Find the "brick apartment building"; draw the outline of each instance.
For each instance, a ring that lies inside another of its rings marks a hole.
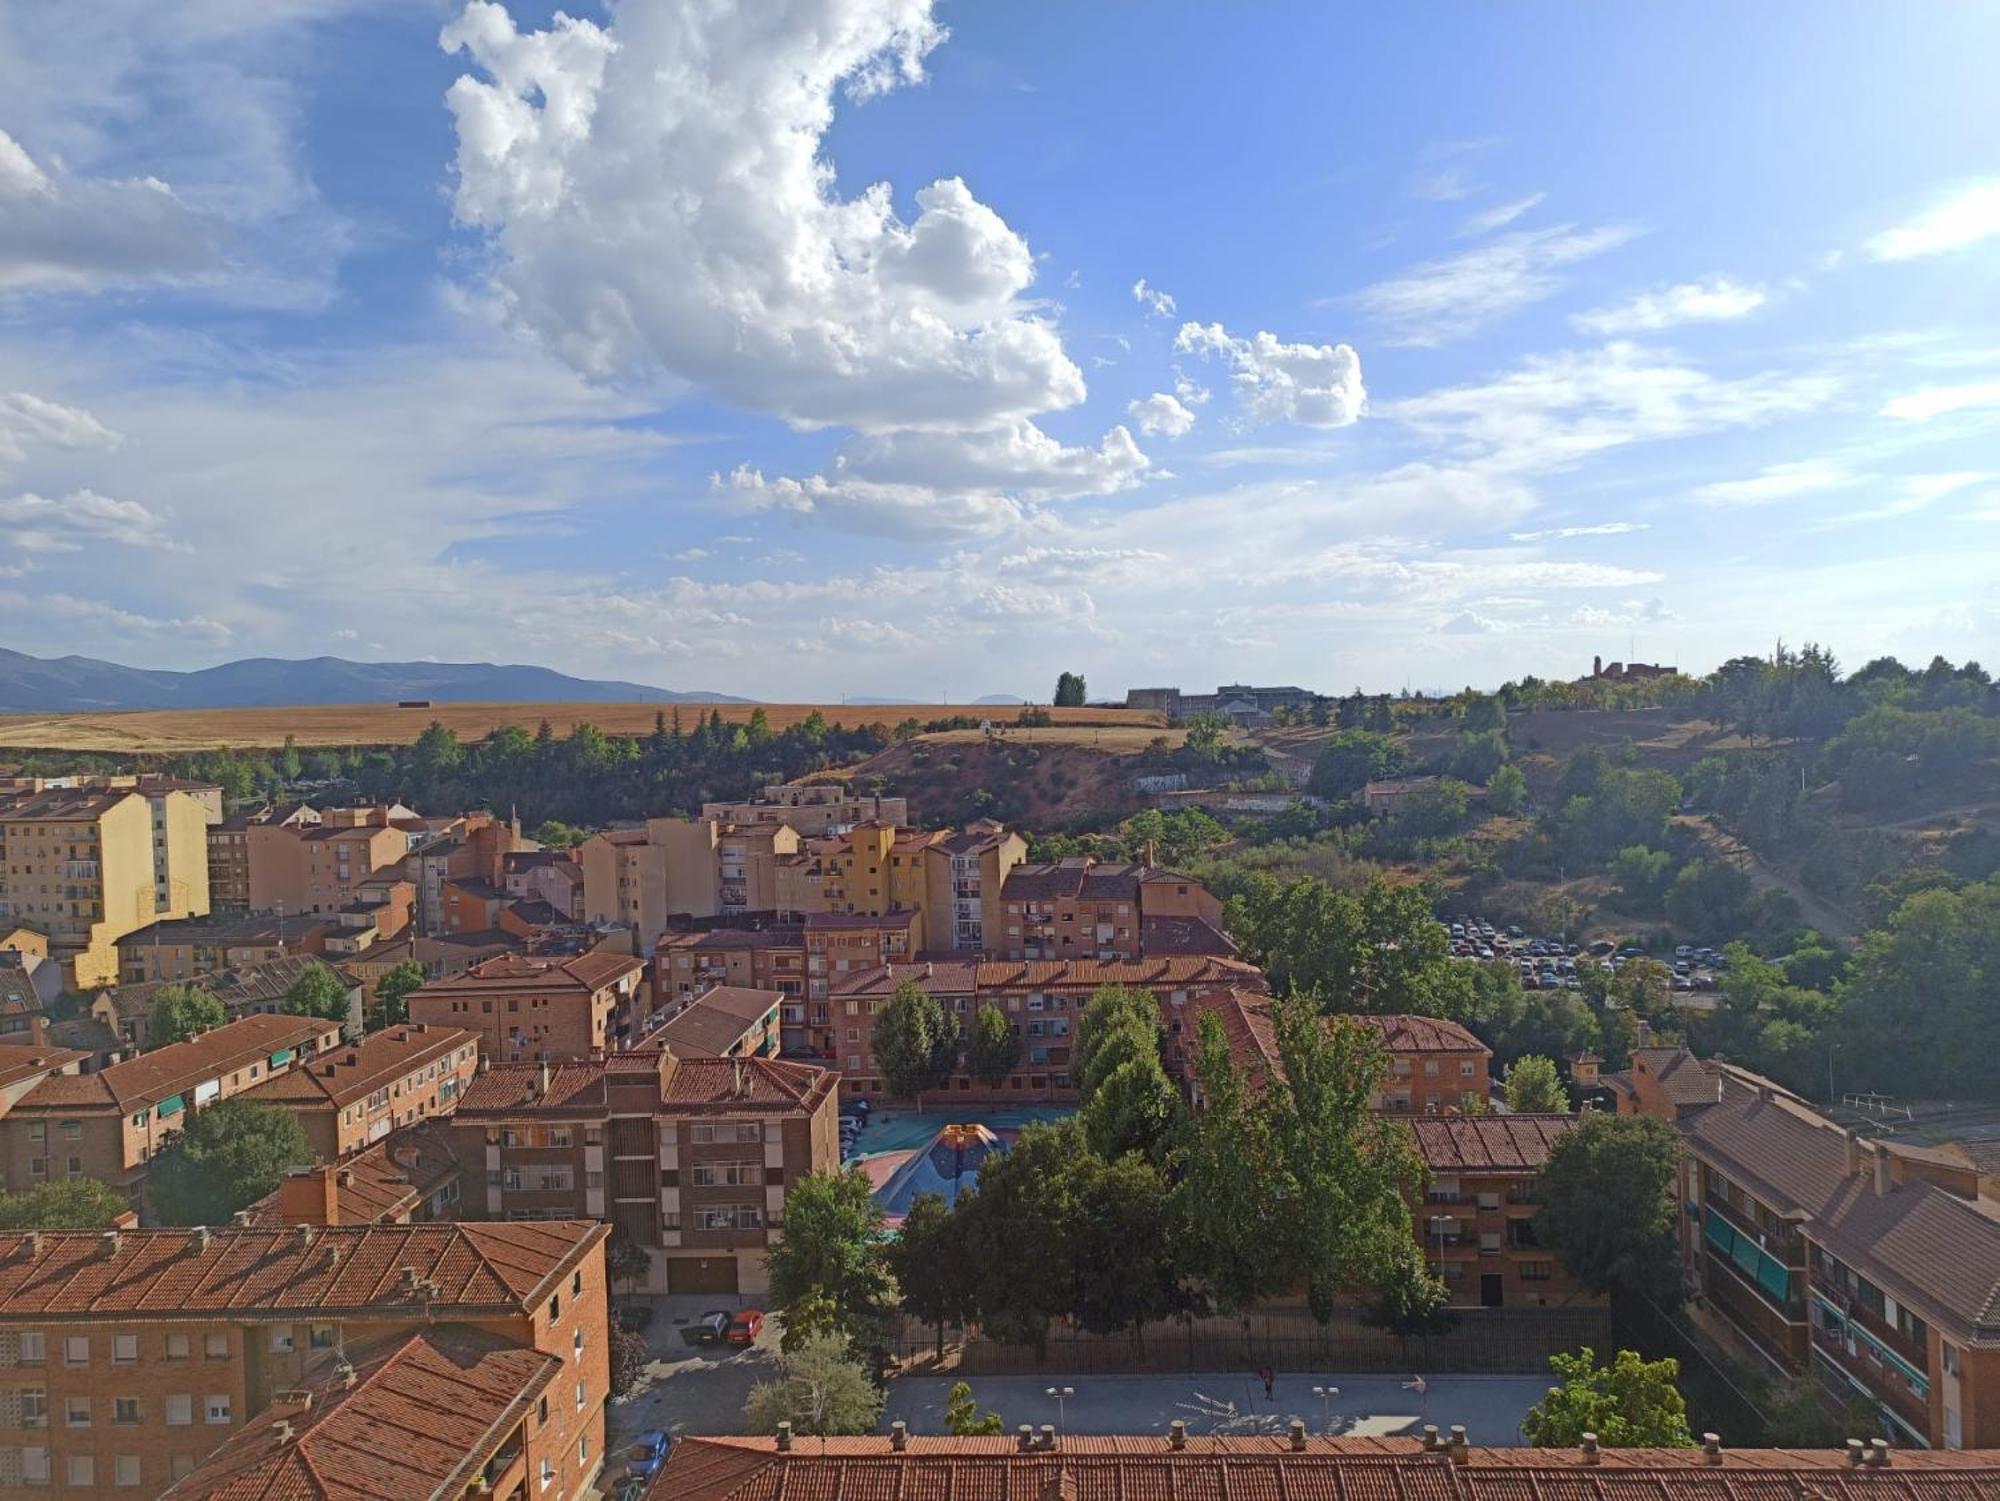
[[[1199,883],[1179,874],[1138,863],[1115,863],[1080,857],[1045,864],[1016,866],[1006,877],[1001,888],[1002,925],[987,932],[988,946],[1002,957],[1033,959],[1130,959],[1147,955],[1147,924],[1150,920],[1157,942],[1184,928],[1206,927],[1214,933],[1204,952],[1234,952],[1220,932],[1222,903]]]
[[[473,1030],[480,1035],[482,1050],[499,1062],[581,1059],[619,1046],[613,1018],[628,1031],[639,1020],[631,1014],[640,1000],[641,961],[628,955],[600,951],[568,957],[507,954],[476,964],[459,974],[427,983],[408,998],[410,1021]]]
[[[768,1287],[764,1255],[780,1229],[786,1186],[808,1172],[837,1170],[839,1154],[835,1076],[821,1068],[767,1059],[684,1059],[663,1050],[615,1054],[606,1059],[544,1065],[491,1065],[474,1077],[452,1121],[464,1173],[463,1210],[467,1217],[506,1220],[579,1217],[607,1220],[649,1256],[649,1292],[757,1293]]]
[[[277,1189],[238,1213],[235,1223],[246,1228],[284,1229],[300,1225],[348,1225],[418,1223],[459,1218],[463,1176],[453,1129],[448,1119],[434,1117],[403,1127],[336,1162],[322,1162],[288,1171]]]
[[[1452,1306],[1533,1307],[1602,1302],[1581,1292],[1554,1254],[1538,1244],[1533,1221],[1540,1208],[1538,1177],[1555,1142],[1576,1126],[1576,1116],[1557,1114],[1493,1114],[1415,1118],[1410,1124],[1415,1145],[1431,1176],[1421,1200],[1412,1204],[1413,1229],[1434,1271],[1443,1279]]]
[[[1075,1021],[1095,993],[1107,985],[1148,990],[1168,1010],[1206,992],[1237,987],[1249,993],[1263,990],[1265,979],[1255,967],[1237,960],[1179,956],[1158,959],[1038,961],[925,961],[866,970],[830,987],[828,1023],[813,1030],[816,1052],[840,1072],[842,1089],[853,1096],[878,1097],[884,1090],[871,1047],[875,1011],[906,981],[921,986],[967,1027],[980,1008],[991,1003],[1010,1021],[1023,1043],[1021,1062],[996,1091],[963,1072],[955,1073],[945,1089],[964,1098],[1053,1101],[1074,1100],[1076,1091],[1068,1070]]]
[[[501,886],[515,900],[537,900],[545,902],[565,918],[576,920],[582,919],[584,878],[581,867],[568,850],[539,849],[510,851],[503,857]]]
[[[804,931],[797,925],[761,929],[717,928],[701,932],[678,933],[662,938],[655,949],[654,982],[656,1004],[663,1008],[720,983],[776,991],[801,1001],[806,993]]]
[[[492,1414],[490,1440],[450,1494],[466,1494],[483,1475],[493,1496],[580,1497],[602,1470],[609,1345],[602,1225],[568,1223],[532,1225],[430,1225],[14,1233],[0,1261],[0,1493],[105,1498],[161,1494],[217,1453],[231,1470],[248,1455],[253,1471],[297,1461],[296,1448],[347,1401],[372,1401],[402,1385],[378,1360],[414,1367],[409,1385]],[[430,1431],[398,1432],[393,1449],[412,1477],[462,1425],[438,1423]],[[191,1484],[176,1495],[246,1494]],[[516,1385],[505,1401],[486,1388],[503,1377]],[[525,1358],[493,1363],[507,1349]]]
[[[1867,1399],[1897,1443],[1956,1448],[2000,1448],[2000,1205],[1981,1195],[1977,1169],[1942,1152],[1890,1142],[1861,1140],[1770,1080],[1713,1060],[1698,1060],[1679,1047],[1636,1048],[1631,1071],[1606,1077],[1625,1111],[1655,1114],[1673,1123],[1686,1149],[1680,1177],[1682,1267],[1692,1293],[1734,1328],[1749,1348],[1783,1371],[1816,1371],[1835,1390]]]
[[[115,1034],[123,1045],[142,1050],[152,1045],[151,1016],[161,991],[171,985],[193,983],[220,1003],[230,1021],[253,1015],[282,1014],[288,993],[306,974],[322,970],[331,974],[347,994],[348,1010],[341,1025],[350,1037],[359,1035],[363,1024],[360,984],[341,967],[309,953],[273,957],[206,974],[194,982],[154,981],[120,985],[97,993],[91,1000],[87,1014]]]
[[[252,909],[330,915],[361,899],[361,889],[375,877],[400,878],[411,836],[396,823],[398,808],[381,806],[322,809],[320,823],[306,825],[267,823],[250,825],[245,832]]]
[[[723,985],[712,988],[698,996],[675,999],[643,1037],[642,1046],[667,1048],[682,1058],[711,1058],[777,1056],[781,1046],[780,1012],[787,999],[781,992]]]
[[[82,1075],[54,1073],[34,1084],[0,1116],[0,1168],[6,1190],[19,1191],[52,1179],[90,1177],[119,1188],[137,1200],[149,1162],[182,1130],[189,1111],[242,1094],[271,1077],[340,1044],[340,1024],[302,1017],[262,1015],[244,1018],[194,1038]]]
[[[116,982],[119,975],[118,939],[160,919],[206,914],[209,900],[205,804],[191,793],[164,784],[146,792],[130,785],[93,788],[50,787],[0,793],[0,931],[21,923],[44,935],[71,988],[88,989]]]
[[[323,953],[334,924],[326,918],[302,914],[284,915],[237,910],[192,917],[157,921],[117,939],[118,984],[189,981],[243,965],[259,963],[290,955]]]
[[[210,900],[210,911],[219,914],[238,914],[252,911],[249,842],[248,830],[253,826],[266,824],[296,828],[316,825],[321,815],[307,803],[295,802],[281,805],[266,805],[243,809],[209,823],[207,834]]]
[[[251,1102],[286,1109],[297,1117],[316,1156],[324,1163],[345,1158],[402,1127],[451,1113],[479,1063],[476,1032],[416,1023],[379,1030],[264,1081],[245,1095]]]

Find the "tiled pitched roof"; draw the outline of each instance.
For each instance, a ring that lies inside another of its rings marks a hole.
[[[127,1114],[185,1092],[201,1083],[258,1062],[281,1049],[296,1049],[338,1028],[338,1024],[314,1018],[260,1013],[242,1018],[187,1041],[163,1047],[81,1077],[54,1076],[36,1087],[14,1106],[16,1113],[93,1104],[115,1104]]]
[[[1874,1146],[1859,1146],[1859,1172],[1848,1171],[1848,1141],[1843,1130],[1782,1090],[1753,1087],[1725,1069],[1722,1098],[1680,1122],[1689,1149],[1773,1208],[1798,1214],[1808,1236],[1926,1318],[1978,1343],[2000,1345],[2000,1210],[1987,1201],[1968,1201],[1933,1183],[1911,1176],[1878,1195],[1874,1188]]]
[[[904,980],[913,980],[936,993],[997,990],[1092,991],[1107,984],[1149,989],[1188,989],[1236,985],[1257,991],[1265,987],[1264,975],[1254,966],[1239,960],[1202,956],[1168,956],[1156,958],[1097,960],[995,960],[958,964],[936,963],[893,964],[864,970],[833,986],[834,996],[890,994]]]
[[[705,932],[673,934],[660,938],[655,950],[698,949],[750,950],[777,948],[800,948],[803,944],[803,929],[797,925],[765,929],[716,928]]]
[[[505,1341],[472,1326],[444,1325],[352,1351],[351,1376],[333,1366],[309,1388],[313,1405],[290,1418],[289,1436],[265,1416],[252,1421],[164,1494],[178,1501],[414,1501],[418,1498],[458,1497],[505,1441],[563,1368],[559,1357]]]
[[[674,1059],[668,1073],[663,1094],[664,1103],[681,1110],[725,1112],[751,1105],[764,1108],[781,1107],[812,1111],[836,1088],[837,1074],[814,1065],[763,1058],[741,1059]]]
[[[647,1042],[664,1044],[684,1059],[725,1055],[784,1000],[782,992],[720,984],[703,993],[647,1036]]]
[[[73,789],[53,789],[0,797],[0,820],[17,821],[61,821],[92,820],[129,798],[143,795],[131,788],[105,790]]]
[[[1643,1072],[1653,1078],[1670,1102],[1679,1106],[1699,1106],[1714,1103],[1716,1096],[1716,1077],[1707,1066],[1686,1048],[1678,1045],[1634,1048],[1631,1074]]]
[[[1409,1121],[1419,1152],[1432,1172],[1537,1172],[1545,1165],[1555,1142],[1575,1127],[1575,1116],[1555,1114],[1496,1114],[1483,1116],[1417,1117]]]
[[[1356,1015],[1353,1019],[1377,1032],[1385,1048],[1392,1053],[1473,1053],[1490,1056],[1491,1050],[1460,1023],[1438,1018],[1405,1014]]]
[[[1254,1080],[1275,1076],[1281,1065],[1270,996],[1231,986],[1208,989],[1191,996],[1183,1007],[1163,1006],[1170,1029],[1179,1021],[1183,1048],[1191,1058],[1202,1013],[1212,1013],[1219,1019],[1233,1059]],[[1411,1055],[1430,1052],[1490,1054],[1482,1043],[1458,1024],[1438,1019],[1399,1014],[1357,1014],[1346,1019],[1373,1032],[1384,1049],[1393,1054]]]
[[[206,1247],[188,1229],[132,1230],[115,1233],[49,1231],[0,1236],[0,1324],[66,1317],[273,1315],[424,1305],[447,1317],[453,1308],[524,1311],[609,1230],[595,1220],[464,1224],[448,1223],[319,1228],[306,1240],[296,1231],[226,1228],[210,1231]],[[403,1269],[414,1268],[420,1290],[405,1291]]]
[[[542,1111],[571,1116],[604,1113],[607,1108],[606,1075],[655,1071],[660,1075],[661,1108],[669,1113],[725,1112],[747,1108],[813,1111],[836,1088],[835,1072],[813,1065],[773,1059],[681,1058],[652,1049],[613,1054],[607,1060],[549,1064],[547,1091],[542,1090],[540,1064],[492,1065],[476,1075],[459,1102],[457,1115],[461,1120]]]
[[[462,1029],[422,1024],[407,1024],[376,1031],[357,1041],[322,1054],[247,1091],[245,1097],[256,1104],[319,1105],[342,1108],[396,1082],[414,1070],[436,1060],[448,1060],[460,1047],[475,1045],[477,1034]]]
[[[344,986],[351,989],[355,982],[338,967],[313,954],[291,954],[245,964],[187,980],[148,981],[122,985],[106,993],[113,1012],[124,1021],[148,1017],[162,990],[171,986],[191,985],[212,995],[229,1013],[280,1001],[305,973],[328,968]]]
[[[24,1080],[59,1071],[92,1056],[84,1051],[46,1045],[0,1043],[0,1089],[11,1088]]]
[[[434,1192],[461,1172],[449,1124],[429,1119],[405,1127],[339,1162],[338,1169],[347,1176],[336,1187],[339,1217],[345,1224],[389,1223],[411,1213]],[[290,1223],[280,1208],[281,1190],[275,1190],[241,1212],[248,1217],[246,1228],[285,1229]]]
[[[631,956],[598,951],[566,958],[538,957],[515,953],[503,954],[477,963],[462,973],[432,982],[423,989],[432,993],[449,992],[453,994],[499,992],[526,994],[571,990],[594,992],[644,968],[640,960]]]
[[[1589,1462],[1575,1449],[1471,1449],[1461,1465],[1442,1453],[1425,1454],[1413,1438],[1307,1438],[1304,1452],[1293,1452],[1286,1436],[1188,1437],[1177,1452],[1162,1437],[1070,1437],[1054,1452],[1019,1453],[1012,1438],[909,1438],[907,1452],[893,1453],[882,1436],[799,1440],[791,1453],[778,1454],[771,1438],[689,1437],[680,1440],[648,1493],[653,1501],[813,1501],[817,1498],[951,1498],[955,1501],[1039,1501],[1072,1496],[1097,1501],[1589,1501],[1925,1501],[1975,1501],[2000,1491],[2000,1452],[1896,1453],[1889,1469],[1850,1469],[1843,1454],[1830,1451],[1724,1450],[1715,1464],[1699,1449],[1604,1449]]]
[[[547,1064],[545,1085],[543,1064],[492,1064],[476,1074],[460,1097],[457,1115],[462,1118],[486,1114],[511,1114],[531,1110],[571,1114],[602,1113],[606,1107],[603,1062],[585,1061]]]
[[[1188,956],[1236,957],[1239,952],[1238,946],[1228,935],[1204,919],[1190,916],[1142,916],[1140,924],[1140,948],[1149,957],[1173,955]]]

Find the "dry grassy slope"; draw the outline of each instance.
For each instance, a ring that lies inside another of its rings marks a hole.
[[[0,716],[0,747],[141,754],[172,753],[205,749],[277,747],[291,734],[302,747],[410,744],[434,719],[469,741],[511,724],[533,731],[544,718],[561,734],[586,721],[610,733],[639,734],[650,732],[657,712],[673,718],[676,706],[647,703],[555,702],[498,704],[448,703],[406,710],[387,704],[116,712],[30,716]],[[684,726],[717,710],[729,724],[744,722],[761,707],[774,728],[786,728],[818,711],[830,722],[848,725],[894,724],[911,716],[923,721],[973,714],[1009,724],[1023,710],[940,705],[689,704],[678,706]],[[1108,725],[1128,730],[1161,725],[1161,716],[1144,711],[1093,708],[1048,710],[1062,727]]]
[[[995,814],[1024,830],[1053,829],[1083,819],[1134,812],[1145,803],[1130,791],[1135,756],[1157,737],[1177,745],[1182,733],[1150,726],[1095,729],[1061,726],[1010,731],[997,739],[974,732],[945,732],[894,745],[842,773],[850,782],[881,777],[888,791],[909,797],[913,821],[926,825],[957,820],[968,811],[966,799],[983,787],[1001,800]]]

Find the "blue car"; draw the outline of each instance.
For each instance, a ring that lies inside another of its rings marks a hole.
[[[627,1452],[626,1474],[629,1478],[650,1479],[660,1470],[672,1448],[672,1439],[665,1431],[651,1430],[639,1435]]]

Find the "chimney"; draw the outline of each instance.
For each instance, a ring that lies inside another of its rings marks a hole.
[[[333,1368],[334,1379],[344,1389],[352,1389],[357,1380],[357,1373],[354,1366],[343,1357]]]
[[[1581,1436],[1581,1453],[1582,1463],[1587,1466],[1594,1466],[1600,1462],[1597,1433],[1586,1431]]]
[[[23,1248],[31,1259],[40,1255],[43,1245],[43,1235],[39,1230],[30,1230],[25,1235],[22,1242]]]
[[[1885,1147],[1879,1143],[1875,1147],[1873,1170],[1873,1186],[1875,1195],[1879,1198],[1887,1196],[1891,1188],[1889,1155]]]
[[[491,1055],[483,1051],[478,1056],[477,1071],[481,1074],[489,1073],[492,1065]]]
[[[1865,1461],[1868,1447],[1859,1439],[1849,1438],[1845,1443],[1845,1448],[1847,1461],[1849,1468],[1859,1468]]]
[[[419,1285],[419,1278],[417,1268],[411,1265],[406,1265],[400,1268],[400,1276],[399,1283],[401,1291],[407,1295],[414,1295]]]
[[[116,1229],[108,1229],[101,1234],[100,1245],[105,1255],[115,1255],[119,1249],[121,1241],[120,1232]]]
[[[191,1231],[189,1249],[192,1254],[198,1257],[206,1253],[210,1246],[211,1234],[206,1226],[197,1226]]]
[[[1889,1467],[1891,1463],[1891,1451],[1887,1438],[1878,1437],[1872,1440],[1867,1463],[1873,1467]]]
[[[308,1249],[313,1244],[314,1236],[314,1227],[306,1222],[294,1226],[294,1239],[296,1248],[300,1250]]]
[[[1422,1444],[1423,1452],[1430,1453],[1437,1452],[1441,1445],[1438,1426],[1434,1424],[1424,1424],[1422,1430]]]
[[[788,1421],[780,1421],[777,1425],[775,1439],[775,1446],[778,1453],[789,1453],[792,1447],[792,1424]]]
[[[1290,1448],[1296,1452],[1304,1451],[1307,1446],[1306,1428],[1303,1420],[1295,1418],[1289,1422],[1288,1431]]]
[[[1705,1432],[1702,1436],[1702,1448],[1705,1465],[1718,1466],[1723,1462],[1722,1450],[1719,1435],[1713,1432]]]
[[[1454,1465],[1463,1467],[1469,1465],[1470,1459],[1466,1426],[1461,1424],[1452,1424],[1449,1431],[1449,1451],[1451,1460]],[[1585,1435],[1587,1441],[1594,1441],[1592,1435]]]
[[[1044,1450],[1052,1451],[1056,1449],[1058,1445],[1057,1433],[1054,1424],[1044,1423],[1041,1427],[1038,1447]]]
[[[549,1092],[551,1075],[550,1066],[545,1057],[539,1064],[535,1097],[538,1099],[546,1097]]]
[[[1650,1047],[1653,1042],[1653,1030],[1651,1024],[1641,1018],[1635,1022],[1635,1047]]]
[[[1031,1452],[1034,1447],[1034,1434],[1032,1425],[1025,1423],[1018,1425],[1017,1434],[1017,1451],[1023,1453]]]
[[[898,1419],[891,1424],[890,1441],[892,1451],[901,1452],[907,1450],[908,1436],[906,1421]]]
[[[1186,1443],[1186,1424],[1184,1420],[1176,1418],[1171,1421],[1169,1427],[1169,1440],[1170,1448],[1176,1450],[1184,1450]]]
[[[341,1189],[352,1187],[353,1177],[351,1169],[343,1167],[337,1170],[335,1178],[336,1186]],[[391,1160],[394,1161],[394,1154],[392,1150]]]
[[[279,1212],[284,1222],[297,1226],[333,1226],[342,1223],[339,1211],[339,1170],[330,1165],[312,1165],[287,1172],[279,1186]]]
[[[289,1418],[302,1415],[309,1411],[313,1403],[312,1393],[307,1388],[280,1389],[273,1393],[269,1404],[271,1413],[280,1418]]]
[[[1844,1166],[1846,1175],[1850,1177],[1858,1175],[1860,1170],[1860,1148],[1858,1138],[1854,1131],[1849,1130],[1844,1133]]]

